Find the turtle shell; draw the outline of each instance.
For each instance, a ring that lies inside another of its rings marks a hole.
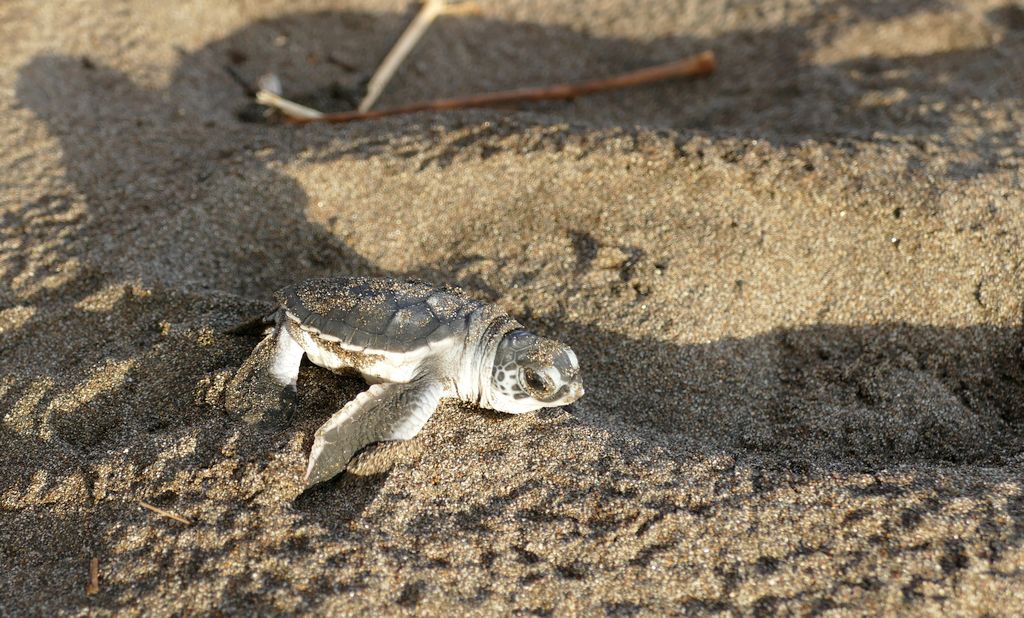
[[[294,317],[302,328],[311,329],[348,347],[370,351],[406,353],[445,339],[465,329],[470,315],[485,306],[483,302],[473,299],[454,289],[440,289],[420,281],[377,278],[353,277],[310,279],[278,291],[275,297],[287,313]]]

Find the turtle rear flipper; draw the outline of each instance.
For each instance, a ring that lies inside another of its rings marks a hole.
[[[430,377],[422,376],[407,383],[375,384],[348,403],[316,431],[305,477],[307,487],[329,479],[343,471],[358,450],[370,443],[393,440],[406,440],[415,436],[434,412],[444,392],[443,383]]]

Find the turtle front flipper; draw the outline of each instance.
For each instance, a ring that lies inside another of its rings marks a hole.
[[[259,343],[228,385],[225,404],[229,412],[242,415],[247,422],[281,426],[290,422],[297,404],[297,378],[304,351],[285,328],[278,328]]]
[[[311,451],[305,478],[308,487],[331,478],[343,471],[358,450],[374,442],[410,439],[416,435],[434,412],[444,392],[443,384],[433,378],[421,377],[407,383],[375,384],[348,403],[317,430]]]
[[[278,416],[276,420],[277,424],[285,426],[290,423],[298,404],[297,389],[297,381],[302,359],[305,353],[299,342],[294,339],[285,326],[281,325],[275,330],[276,346],[268,371],[273,380],[281,389],[279,395],[279,404],[276,410]]]

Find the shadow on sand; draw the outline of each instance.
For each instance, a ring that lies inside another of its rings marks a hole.
[[[183,58],[168,91],[146,91],[118,72],[77,58],[41,56],[21,68],[17,96],[58,138],[72,194],[50,195],[4,212],[3,275],[0,284],[5,375],[0,385],[0,441],[20,459],[0,461],[7,510],[0,531],[0,563],[35,566],[40,578],[63,572],[76,582],[89,558],[114,552],[121,536],[145,524],[148,515],[125,507],[145,498],[164,508],[200,501],[217,502],[222,516],[202,523],[225,539],[219,550],[179,548],[174,555],[157,556],[150,577],[107,584],[95,602],[118,609],[165,585],[158,571],[165,566],[193,579],[226,577],[217,567],[235,547],[258,534],[260,490],[246,484],[275,467],[275,457],[361,388],[308,366],[302,373],[302,406],[295,426],[285,436],[241,428],[219,408],[218,392],[256,341],[222,336],[223,329],[264,306],[257,300],[285,282],[324,273],[417,275],[461,283],[484,297],[492,294],[480,281],[460,279],[456,261],[406,273],[383,273],[302,214],[310,196],[273,165],[311,149],[314,160],[382,154],[404,135],[460,125],[460,117],[424,118],[412,125],[380,124],[380,134],[335,140],[350,129],[301,130],[242,125],[233,118],[247,100],[222,68],[227,63],[248,79],[274,69],[310,103],[338,106],[389,45],[405,18],[386,14],[320,12],[256,23]],[[641,440],[658,456],[681,462],[704,456],[739,458],[765,492],[783,478],[807,479],[823,467],[871,471],[914,462],[944,466],[999,466],[1018,457],[1024,444],[1024,379],[1019,332],[999,327],[950,328],[893,324],[859,327],[823,325],[697,345],[631,338],[553,316],[531,325],[572,343],[584,363],[589,395],[571,417],[549,412],[519,448],[530,448],[579,423],[609,430],[611,451],[624,441]],[[564,28],[469,19],[444,21],[388,95],[398,101],[616,72],[713,47],[723,68],[713,79],[541,106],[521,119],[526,123],[573,122],[699,129],[718,135],[828,139],[863,135],[875,130],[941,133],[950,120],[924,103],[951,75],[989,85],[990,97],[1006,97],[1005,80],[976,67],[992,65],[1006,53],[995,48],[817,66],[799,60],[810,42],[806,28],[730,33],[711,41],[686,37],[644,42],[595,38]],[[382,493],[388,473],[370,477],[346,477],[295,500],[292,521],[330,522],[323,538],[344,539],[369,504],[404,497]],[[573,500],[566,490],[534,477],[482,506],[449,510],[467,535],[487,533],[490,520],[510,515],[540,524],[557,515],[536,510],[511,512],[518,494],[548,491],[550,500]],[[430,152],[409,152],[428,164],[447,165],[459,149],[487,149],[487,139],[523,125],[499,121]],[[723,485],[720,500],[695,505],[684,495],[647,505],[662,517],[682,509],[706,517],[734,507]],[[883,108],[858,105],[846,90],[905,88],[907,97]],[[229,576],[224,598],[240,607],[260,594],[243,573]],[[345,558],[336,553],[310,584],[311,592],[330,593],[362,585],[331,580],[329,562]],[[226,488],[214,493],[202,475],[232,459],[240,461]],[[315,539],[286,535],[274,551],[283,556],[308,547]],[[553,577],[581,580],[595,567],[573,563],[556,568]],[[942,497],[923,502],[905,521],[907,527],[944,505]],[[50,509],[66,490],[89,496],[76,509]],[[571,523],[583,537],[618,524],[598,519]],[[420,518],[408,525],[417,534],[444,534],[440,521]],[[189,493],[157,491],[183,474],[196,478]],[[653,541],[635,559],[640,566],[674,545]],[[44,600],[22,598],[5,577],[0,596],[30,606]],[[61,606],[83,608],[92,602],[76,591],[64,594]],[[95,136],[78,128],[84,119],[99,127],[107,146],[97,152]],[[981,150],[1016,144],[1009,135],[993,134]],[[78,544],[44,532],[57,528],[78,530]],[[57,83],[80,94],[72,104],[53,95]],[[926,10],[936,2],[901,2],[893,11]],[[525,61],[526,55],[576,59],[551,65]],[[723,598],[695,601],[694,610],[725,607]],[[118,550],[129,558],[147,556],[146,546]],[[420,590],[414,586],[399,597],[414,606]],[[431,568],[424,557],[409,554],[410,567]],[[1023,503],[1009,510],[1024,532]],[[267,43],[282,33],[292,42],[279,49]],[[991,16],[1017,25],[1011,8]],[[346,63],[326,60],[334,44]],[[867,10],[847,14],[844,19],[871,19]],[[880,486],[879,493],[905,493],[908,488]],[[529,551],[518,550],[518,560],[538,561]],[[500,111],[467,118],[494,120]],[[646,359],[640,366],[616,359]]]

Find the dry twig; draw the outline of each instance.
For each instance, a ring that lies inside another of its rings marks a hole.
[[[260,77],[257,84],[258,89],[255,95],[256,101],[261,104],[278,109],[286,115],[293,118],[304,118],[313,119],[321,117],[322,113],[316,110],[281,97],[283,89],[280,79],[276,74],[269,73]]]
[[[99,571],[98,566],[99,562],[97,557],[90,560],[89,571],[89,582],[86,589],[86,595],[92,595],[99,593]]]
[[[672,62],[642,69],[616,76],[571,84],[561,84],[543,87],[528,88],[462,97],[420,102],[387,110],[345,112],[315,116],[305,115],[291,115],[284,107],[279,107],[293,123],[323,122],[342,123],[424,111],[437,111],[503,105],[522,102],[569,99],[601,92],[625,88],[681,77],[696,77],[707,76],[714,72],[716,64],[713,52],[706,51],[696,55]]]
[[[324,115],[322,112],[289,100],[271,91],[260,89],[256,94],[255,98],[257,102],[263,105],[276,108],[290,118],[294,119],[313,120],[320,120]]]
[[[374,105],[400,65],[436,18],[445,10],[446,0],[425,0],[419,12],[393,46],[368,82],[366,95],[360,103],[358,108],[358,112],[366,112]]]
[[[185,518],[150,504],[144,501],[140,500],[139,505],[155,513],[173,520],[186,525],[192,525],[191,521]]]

